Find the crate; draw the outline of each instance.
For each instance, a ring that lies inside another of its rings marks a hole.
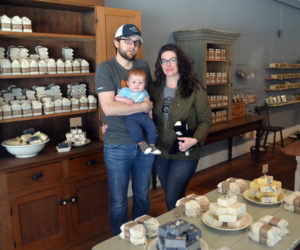
[[[245,116],[246,113],[245,102],[234,102],[236,103],[232,103],[232,119],[233,119]]]

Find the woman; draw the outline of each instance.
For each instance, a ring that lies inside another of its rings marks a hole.
[[[174,44],[166,44],[160,49],[155,66],[155,71],[156,81],[149,86],[149,92],[154,105],[153,112],[154,120],[156,124],[158,133],[157,144],[158,148],[162,151],[161,155],[156,157],[155,168],[165,193],[168,211],[174,208],[177,200],[185,196],[185,190],[196,169],[200,154],[200,148],[204,143],[209,131],[211,123],[211,111],[208,99],[206,93],[200,85],[192,71],[192,66],[190,60],[180,48]],[[192,137],[179,137],[179,151],[173,154],[168,153],[177,137],[173,130],[173,126],[178,121],[185,121],[190,129],[194,132]]]

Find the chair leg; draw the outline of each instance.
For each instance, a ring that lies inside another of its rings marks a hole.
[[[265,147],[265,145],[266,145],[269,132],[270,131],[266,131],[266,135],[265,135],[263,147]]]
[[[280,130],[281,144],[282,147],[284,147],[284,143],[282,134],[282,130]]]
[[[272,154],[274,154],[275,150],[276,136],[276,131],[274,131],[273,143]]]

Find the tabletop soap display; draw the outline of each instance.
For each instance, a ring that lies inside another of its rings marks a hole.
[[[269,215],[267,215],[259,219],[259,221],[255,222],[251,225],[249,234],[248,235],[252,240],[267,246],[272,247],[276,245],[282,238],[283,237],[289,233],[287,227],[289,223],[284,219],[279,218]]]
[[[243,203],[237,201],[237,195],[227,193],[223,196],[218,198],[216,202],[210,202],[210,209],[202,215],[202,221],[207,225],[213,228],[221,230],[231,231],[240,230],[245,228],[249,226],[252,222],[252,218],[246,211],[246,205]]]
[[[250,182],[250,189],[244,191],[243,196],[248,200],[255,203],[267,205],[271,205],[281,203],[284,199],[284,193],[282,190],[282,185],[281,181],[277,181],[273,179],[273,176],[267,175],[267,171],[268,165],[266,164],[264,165],[263,166],[263,171],[264,175]]]

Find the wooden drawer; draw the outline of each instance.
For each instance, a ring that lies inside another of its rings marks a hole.
[[[8,186],[8,192],[11,193],[24,190],[30,189],[33,191],[39,190],[46,187],[50,186],[63,180],[63,175],[62,166],[61,162],[52,164],[46,165],[29,169],[7,174]]]
[[[87,156],[70,159],[67,161],[69,172],[69,174],[72,179],[76,179],[78,177],[82,178],[84,177],[88,177],[106,173],[103,157],[103,153],[99,151],[99,153],[92,154]]]

